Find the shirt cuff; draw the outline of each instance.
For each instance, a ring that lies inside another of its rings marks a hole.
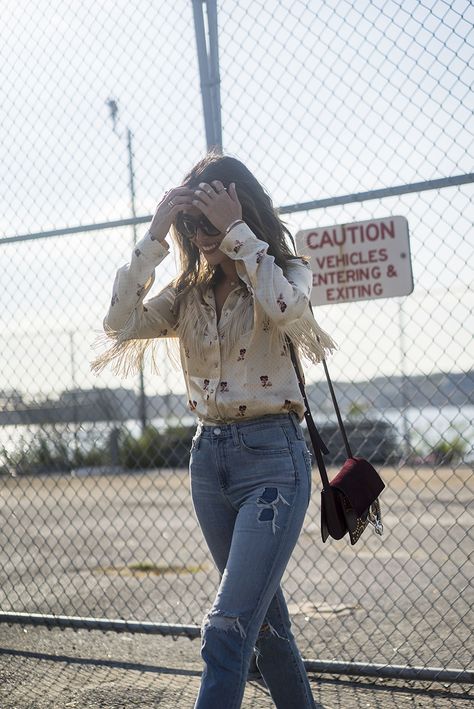
[[[148,230],[143,238],[134,246],[130,265],[131,271],[142,278],[147,277],[153,272],[155,268],[170,252],[169,246],[152,237]]]
[[[158,262],[164,258],[170,251],[168,244],[160,241],[152,236],[148,230],[143,238],[134,246],[133,254],[135,258],[139,259],[143,256],[147,261]]]
[[[250,255],[259,251],[267,251],[269,243],[259,240],[246,223],[242,223],[235,226],[223,239],[220,244],[220,250],[232,259],[242,259]]]

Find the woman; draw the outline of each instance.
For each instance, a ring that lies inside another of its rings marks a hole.
[[[311,463],[300,424],[305,412],[287,343],[289,337],[299,352],[317,363],[335,344],[316,324],[308,306],[313,277],[305,260],[292,255],[286,241],[287,231],[280,221],[267,194],[246,167],[236,159],[211,153],[191,170],[180,187],[170,190],[159,204],[148,231],[133,253],[130,264],[118,270],[109,311],[104,322],[107,335],[115,340],[111,348],[93,364],[97,371],[111,361],[124,374],[141,366],[146,348],[157,338],[179,337],[180,356],[191,410],[195,412],[199,421],[191,447],[190,474],[193,508],[222,579],[213,605],[203,621],[201,653],[205,665],[195,709],[237,709],[241,704],[249,667],[254,651],[258,668],[278,709],[303,709],[315,707],[305,669],[294,639],[280,581],[299,535],[310,497]],[[181,274],[155,297],[142,303],[153,282],[155,268],[169,252],[166,236],[171,228],[181,256]]]

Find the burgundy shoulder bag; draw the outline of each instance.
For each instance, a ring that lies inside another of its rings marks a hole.
[[[382,535],[383,529],[380,506],[378,498],[385,486],[382,480],[372,465],[365,458],[353,457],[325,360],[322,361],[340,429],[348,457],[337,475],[329,482],[323,455],[329,453],[315,425],[309,406],[293,344],[289,342],[290,353],[305,406],[305,418],[322,481],[321,504],[321,535],[324,543],[330,535],[335,539],[342,539],[348,532],[352,546],[356,543],[367,526],[371,524],[377,534]]]

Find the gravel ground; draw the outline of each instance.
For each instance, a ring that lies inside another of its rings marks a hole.
[[[5,709],[117,709],[136,707],[159,707],[163,709],[191,709],[198,690],[201,667],[198,641],[165,637],[107,633],[97,631],[49,630],[37,627],[3,626],[0,656],[0,706]],[[446,687],[435,684],[381,680],[354,681],[347,678],[320,677],[310,674],[311,684],[318,709],[404,709],[410,707],[429,709],[461,709],[473,705],[466,693],[467,686],[453,685]],[[275,708],[266,689],[255,682],[249,682],[242,709],[270,709]]]

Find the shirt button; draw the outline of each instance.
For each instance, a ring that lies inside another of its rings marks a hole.
[[[213,432],[215,435],[219,435],[221,433],[221,429],[219,428],[215,428],[214,427]]]

